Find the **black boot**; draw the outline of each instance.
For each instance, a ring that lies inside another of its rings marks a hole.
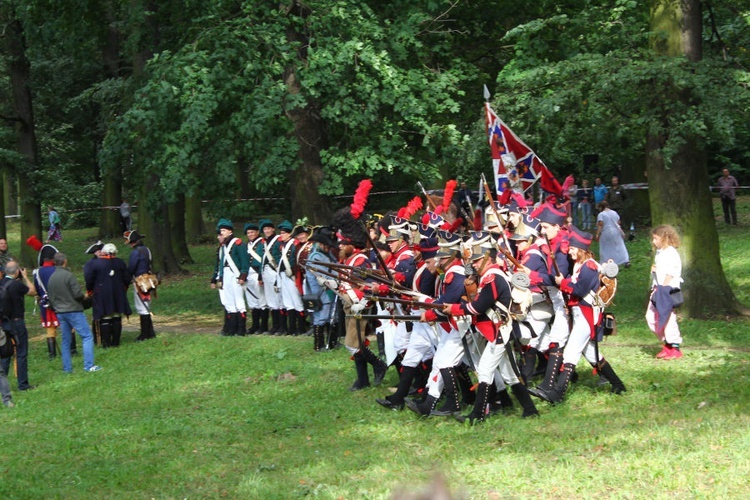
[[[224,313],[224,319],[223,326],[219,334],[222,336],[230,336],[230,315],[225,308]],[[137,339],[137,341],[144,340],[143,335],[143,327],[141,326],[141,333]],[[143,320],[143,316],[141,316],[141,324],[142,326]]]
[[[245,336],[247,327],[246,323],[247,321],[247,317],[246,312],[239,312],[237,317],[236,324],[236,335],[241,336]]]
[[[539,397],[552,404],[558,404],[562,401],[569,386],[575,367],[572,363],[565,363],[554,388],[548,391],[543,391]]]
[[[272,325],[271,329],[266,331],[271,335],[276,335],[280,328],[281,324],[280,311],[278,310],[270,310]]]
[[[439,369],[444,381],[444,393],[445,397],[443,405],[438,409],[433,411],[432,414],[436,416],[454,416],[460,413],[461,408],[458,399],[459,385],[455,367]]]
[[[357,375],[357,379],[349,389],[351,391],[357,391],[370,386],[367,364],[368,364],[360,351],[354,355],[353,358]]]
[[[76,335],[72,333],[70,343],[70,352],[71,356],[77,355]]]
[[[513,410],[514,406],[512,399],[509,394],[506,386],[501,390],[497,390],[497,386],[493,383],[491,387],[495,387],[495,398],[490,400],[491,413],[496,413],[500,412],[505,414]]]
[[[260,327],[256,333],[265,335],[269,334],[269,323],[270,309],[262,309],[259,314],[260,320]]]
[[[313,325],[313,331],[314,351],[319,353],[323,349],[325,344],[324,333],[323,328],[324,330],[324,325]]]
[[[397,410],[403,409],[405,402],[405,398],[408,394],[410,388],[417,371],[417,367],[403,366],[399,378],[399,383],[395,393],[383,399],[378,398],[376,401],[380,405],[390,409]]]
[[[147,314],[147,331],[148,335],[147,337],[148,339],[152,339],[156,337],[155,331],[153,323],[153,316],[149,314],[148,316]]]
[[[522,418],[526,418],[539,415],[539,413],[529,394],[527,387],[523,383],[518,383],[510,387],[514,395],[521,405],[523,409]]]
[[[528,390],[530,394],[531,394],[545,400],[549,400],[549,393],[553,390],[556,385],[563,359],[563,349],[556,344],[551,344],[550,346],[547,366],[544,381],[536,387]]]
[[[415,375],[410,394],[419,394],[425,391],[429,378],[432,368],[433,359],[432,358],[426,361],[423,361],[418,365],[416,375]]]
[[[297,329],[300,335],[312,335],[312,327],[307,320],[308,316],[304,310],[302,311],[297,311],[298,318],[297,319]]]
[[[376,332],[376,338],[378,350],[378,356],[383,360],[387,359],[386,358],[384,332],[380,331],[381,332]]]
[[[388,369],[388,365],[371,351],[368,347],[363,347],[360,351],[366,362],[372,365],[374,374],[373,385],[377,386],[382,382]]]
[[[279,323],[279,327],[275,334],[277,336],[282,336],[288,334],[288,311],[285,309],[281,309],[278,311]]]
[[[418,403],[414,400],[410,399],[406,399],[405,403],[408,408],[419,415],[424,417],[428,417],[434,413],[434,409],[439,399],[433,396],[428,394],[423,402]]]
[[[488,397],[490,384],[482,382],[477,385],[474,406],[471,412],[465,416],[457,416],[456,419],[461,422],[468,420],[473,425],[484,420],[488,413]]]
[[[232,336],[236,335],[237,329],[237,313],[229,313],[228,316],[229,316],[226,336]]]
[[[534,374],[538,351],[534,348],[525,346],[522,350],[519,363],[521,379],[529,387],[533,374]]]
[[[340,344],[338,340],[339,336],[339,323],[335,324],[326,324],[326,330],[328,337],[327,344],[327,349],[330,350],[340,347]]]
[[[111,319],[102,319],[99,321],[100,337],[100,344],[102,348],[109,348],[112,344],[112,328]]]
[[[602,359],[599,367],[598,371],[606,380],[610,382],[611,386],[611,393],[617,394],[621,394],[627,390],[623,383],[619,378],[609,363],[604,359]]]
[[[544,353],[536,350],[537,358],[536,367],[532,375],[532,379],[534,377],[541,376],[545,375],[548,362],[548,357]]]
[[[246,332],[247,335],[251,335],[259,333],[260,325],[260,317],[261,313],[260,309],[252,309],[251,314],[251,320],[252,322],[250,328],[247,329]]]
[[[293,309],[289,309],[287,314],[288,318],[288,335],[293,336],[297,336],[301,333],[299,329],[299,322],[301,318],[299,312]]]
[[[57,355],[56,350],[57,352],[56,338],[54,337],[46,337],[47,343],[49,357],[49,361],[55,359]]]
[[[112,328],[111,333],[111,339],[113,347],[118,347],[120,344],[122,329],[122,317],[114,317],[111,321]]]
[[[475,401],[475,394],[471,389],[473,384],[470,375],[468,366],[463,363],[456,368],[457,379],[461,394],[461,404],[469,406],[473,405]]]

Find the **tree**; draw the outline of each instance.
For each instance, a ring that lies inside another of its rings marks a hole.
[[[514,44],[516,53],[499,74],[496,108],[502,110],[513,129],[528,141],[558,176],[575,171],[582,152],[597,151],[604,163],[612,165],[643,158],[648,177],[653,224],[671,223],[683,231],[686,286],[686,303],[682,312],[695,317],[717,314],[736,314],[742,310],[732,293],[721,270],[716,231],[712,215],[705,155],[706,145],[732,144],[747,128],[747,122],[736,110],[748,106],[748,94],[735,66],[743,52],[725,60],[712,52],[707,58],[696,57],[697,40],[702,32],[701,18],[692,2],[655,2],[652,11],[635,2],[621,0],[613,10],[607,2],[591,2],[582,7],[568,6],[545,18],[530,20],[507,32],[502,42]],[[680,41],[669,45],[671,52],[665,54],[664,45],[653,40]]]
[[[14,115],[11,119],[14,123],[17,140],[18,161],[14,165],[18,180],[21,217],[21,235],[22,241],[33,235],[41,238],[41,209],[34,175],[38,161],[34,116],[30,88],[30,65],[26,53],[26,44],[23,26],[15,11],[15,5],[9,2],[4,2],[0,8],[0,23],[5,26],[3,39],[12,91]],[[22,245],[19,260],[26,266],[30,266],[34,263],[36,255],[28,246]]]

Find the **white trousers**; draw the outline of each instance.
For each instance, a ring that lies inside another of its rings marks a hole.
[[[260,284],[259,275],[255,270],[250,270],[247,279],[245,286],[245,300],[249,309],[263,309],[267,307],[265,296],[264,289]]]
[[[281,300],[279,284],[277,282],[277,272],[269,265],[263,266],[263,281],[264,295],[268,309],[275,310],[281,309]]]

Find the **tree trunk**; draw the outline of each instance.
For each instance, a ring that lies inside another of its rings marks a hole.
[[[1,13],[9,21],[5,28],[4,38],[6,44],[14,110],[17,118],[15,125],[18,151],[25,158],[25,164],[18,166],[16,172],[18,179],[21,221],[21,239],[23,243],[30,235],[37,235],[43,241],[47,238],[42,236],[41,213],[39,197],[32,176],[37,167],[38,157],[32,102],[30,74],[30,64],[26,56],[26,48],[24,31],[21,22],[15,17],[15,13],[7,10]],[[36,251],[22,243],[19,259],[23,266],[30,267],[36,264]],[[5,5],[5,10],[13,7]]]
[[[327,140],[325,122],[321,117],[316,102],[309,100],[306,107],[285,109],[286,116],[293,122],[295,136],[299,145],[298,156],[301,164],[291,174],[292,221],[306,215],[312,224],[328,224],[332,214],[330,204],[326,198],[320,195],[318,188],[322,182],[324,174],[320,155],[320,151],[327,146]],[[306,35],[291,27],[286,30],[289,42],[299,43],[301,48],[298,52],[300,63],[306,64],[308,39]],[[285,83],[290,94],[300,94],[301,86],[295,68],[290,66],[285,71]],[[287,9],[287,15],[305,18],[310,14],[309,8],[296,0]]]
[[[104,4],[107,27],[107,35],[101,47],[102,60],[105,71],[110,78],[115,79],[120,77],[120,37],[119,25],[115,11],[116,7],[112,1],[108,1]],[[119,207],[122,201],[122,173],[120,167],[115,171],[105,171],[101,173],[103,177],[103,187],[102,200],[103,206]],[[99,237],[102,239],[121,235],[123,231],[119,210],[105,210],[101,213],[99,228]],[[102,121],[106,122],[108,118],[102,117]]]
[[[99,232],[99,238],[104,239],[121,236],[123,231],[119,209],[103,209],[100,219]],[[121,183],[118,175],[107,173],[103,179],[103,188],[102,199],[104,207],[119,207],[122,201],[121,192]]]
[[[186,204],[184,195],[178,193],[176,202],[169,204],[168,209],[171,229],[169,233],[171,238],[171,246],[177,261],[181,264],[189,264],[193,263],[186,241],[185,220],[185,208]]]
[[[17,178],[13,169],[9,167],[6,167],[3,172],[2,177],[3,183],[4,209],[5,215],[18,215],[18,201]]]
[[[669,224],[677,226],[683,240],[679,251],[682,259],[685,303],[681,311],[688,317],[701,318],[722,315],[734,315],[747,312],[737,300],[728,284],[720,262],[718,235],[713,215],[706,155],[700,137],[690,137],[671,159],[671,168],[667,168],[661,152],[666,138],[661,135],[652,135],[647,138],[646,152],[652,225]],[[677,57],[685,55],[692,61],[700,60],[701,54],[700,6],[699,0],[683,0],[679,2],[660,0],[655,2],[652,11],[652,24],[654,28],[669,35],[654,42],[654,49],[661,54]],[[663,109],[663,123],[668,124],[669,107],[663,102],[696,101],[689,91],[678,93],[669,88],[655,89],[654,95],[663,100],[653,104]]]
[[[202,214],[202,202],[199,195],[193,197],[187,196],[185,198],[185,226],[186,240],[191,243],[196,243],[200,241],[205,231]]]
[[[167,203],[161,200],[152,208],[149,203],[149,193],[153,193],[158,188],[159,178],[153,174],[143,191],[139,205],[139,232],[147,236],[145,243],[151,250],[154,270],[163,274],[180,273],[184,271],[180,266],[172,248],[172,240],[171,235],[172,227],[170,223],[169,210]]]
[[[5,186],[3,185],[0,189],[0,238],[7,240],[7,222],[5,216],[6,215],[5,208]],[[0,181],[4,181],[5,173],[4,175],[5,168],[0,168]]]

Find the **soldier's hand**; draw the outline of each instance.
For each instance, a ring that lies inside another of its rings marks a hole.
[[[216,285],[215,283],[211,283],[210,285],[211,289],[216,289]]]

